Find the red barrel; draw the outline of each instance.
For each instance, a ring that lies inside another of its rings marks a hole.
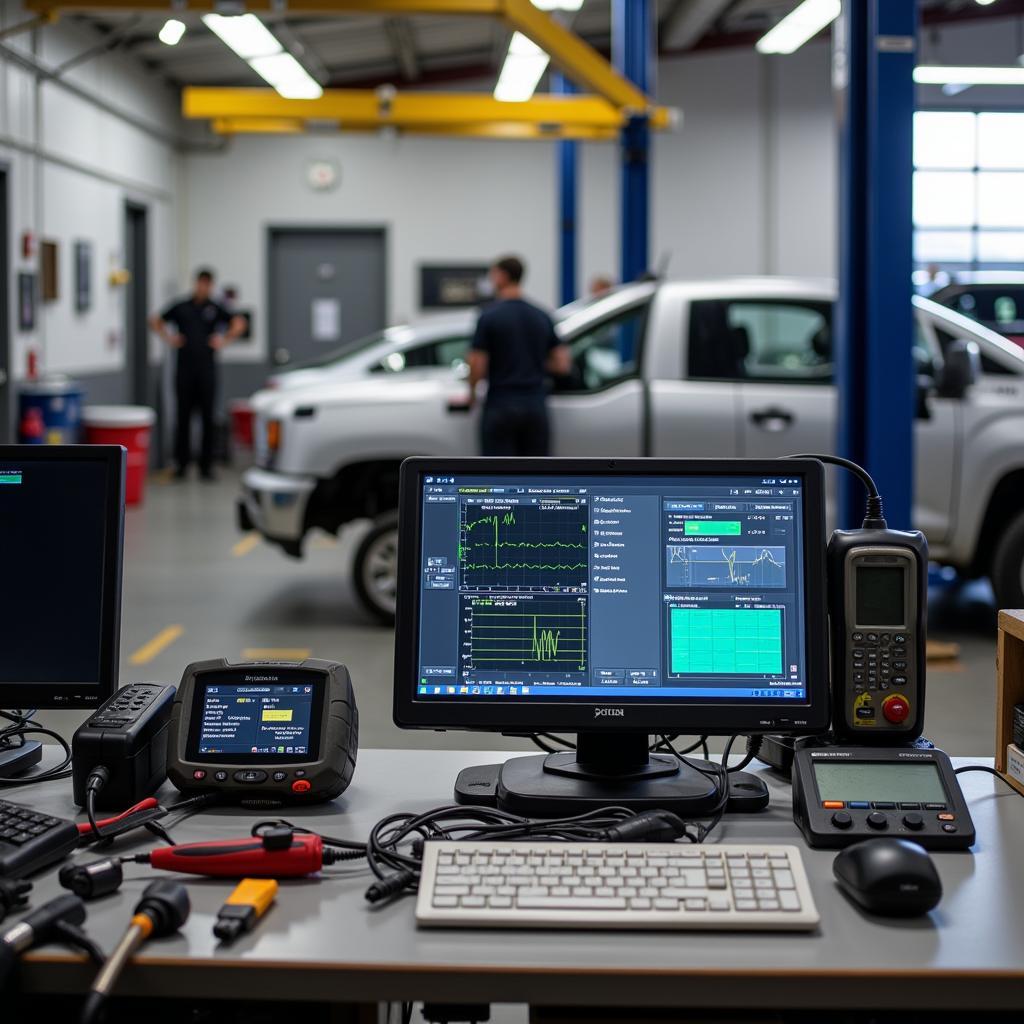
[[[229,409],[232,427],[232,440],[237,447],[248,450],[253,448],[254,440],[254,412],[249,402],[244,399],[235,399],[229,403]]]
[[[142,503],[146,474],[148,469],[150,436],[155,417],[153,409],[141,406],[87,406],[84,411],[83,419],[87,444],[115,444],[124,446],[127,450],[127,464],[125,501],[129,505]]]

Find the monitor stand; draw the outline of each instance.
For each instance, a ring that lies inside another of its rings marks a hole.
[[[0,779],[6,779],[19,775],[42,761],[43,746],[41,742],[32,740],[26,740],[19,746],[8,748],[0,748]]]
[[[543,755],[513,758],[500,765],[466,769],[456,782],[456,799],[461,803],[491,803],[507,811],[529,817],[549,818],[570,816],[613,805],[639,810],[664,809],[688,818],[712,814],[720,798],[715,781],[674,756],[649,753],[647,734],[603,732],[578,734],[576,750]],[[712,772],[714,768],[709,762],[687,758],[692,764]]]

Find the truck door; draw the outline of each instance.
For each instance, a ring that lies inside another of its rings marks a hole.
[[[740,400],[741,456],[754,458],[768,458],[803,452],[833,453],[835,449],[837,401],[833,378],[831,324],[832,304],[821,300],[744,298],[717,302],[725,308],[716,314],[728,328],[736,354],[734,364]]]
[[[573,367],[569,378],[560,382],[549,400],[552,435],[552,454],[558,456],[628,457],[644,455],[645,386],[639,374],[649,302],[645,302],[581,328],[577,334],[564,338],[572,351]],[[632,353],[624,358],[622,352]]]

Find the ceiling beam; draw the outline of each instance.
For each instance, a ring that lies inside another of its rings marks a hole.
[[[679,0],[666,18],[660,31],[659,46],[662,49],[681,52],[694,48],[732,4],[732,0]]]
[[[458,138],[491,139],[517,141],[550,141],[566,139],[581,141],[615,141],[619,136],[618,130],[572,126],[541,125],[480,122],[472,125],[444,124],[434,125],[426,124],[393,129],[401,134],[431,134]],[[211,128],[215,133],[223,135],[248,134],[297,134],[306,131],[305,121],[293,118],[240,118],[224,117],[211,120]],[[380,127],[348,127],[346,131],[366,134],[380,132]],[[325,125],[319,122],[316,127],[321,133]]]
[[[344,128],[398,128],[426,130],[449,129],[484,124],[549,126],[552,131],[559,126],[616,132],[625,124],[628,114],[600,97],[589,95],[540,95],[521,103],[506,103],[495,99],[491,94],[403,92],[385,88],[374,90],[327,89],[319,99],[301,100],[285,99],[269,88],[211,88],[191,86],[183,89],[182,114],[189,119],[284,119],[338,123]],[[657,129],[667,129],[675,123],[674,112],[664,107],[651,110],[651,126]]]
[[[404,79],[411,82],[420,79],[421,71],[412,27],[408,19],[391,17],[385,20],[384,27],[395,61]]]

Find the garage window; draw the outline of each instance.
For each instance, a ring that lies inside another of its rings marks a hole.
[[[922,111],[914,114],[914,252],[920,286],[930,284],[935,266],[948,272],[973,269],[1001,269],[1024,261],[1024,112]]]
[[[572,370],[569,377],[555,382],[558,391],[596,391],[637,375],[648,308],[647,303],[606,319],[568,340],[572,356]]]
[[[689,350],[689,376],[698,379],[726,379],[799,383],[829,383],[833,375],[831,327],[831,305],[826,302],[800,302],[789,300],[702,300],[691,303]]]
[[[427,367],[445,367],[454,368],[465,362],[465,355],[469,345],[469,338],[454,338],[430,342],[403,350],[397,350],[384,357],[378,364],[371,368],[371,372],[380,372],[395,373],[414,368]]]

